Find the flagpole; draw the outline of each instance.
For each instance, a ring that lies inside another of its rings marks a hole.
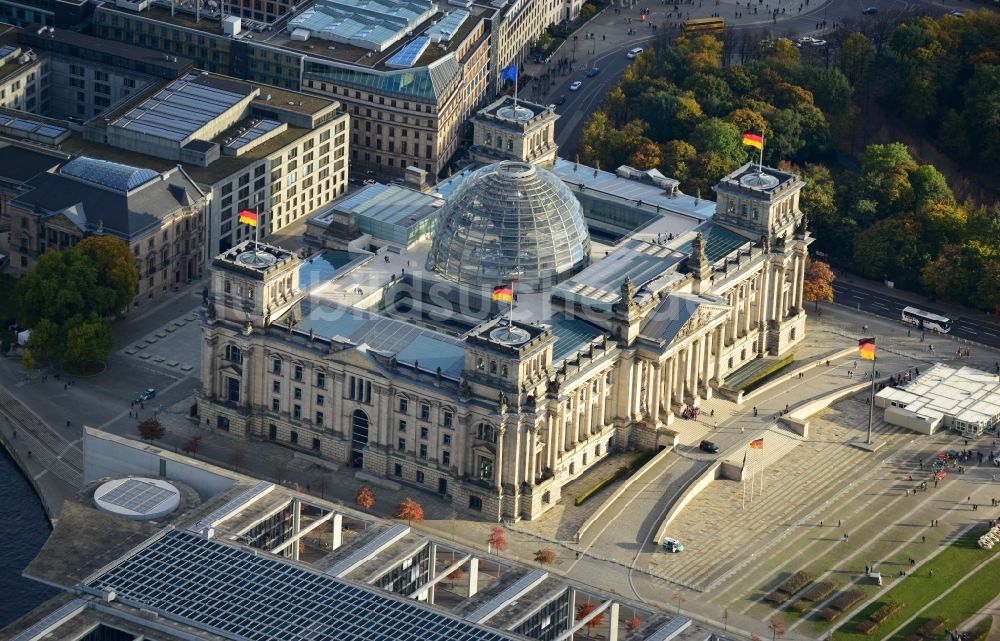
[[[761,496],[763,496],[765,491],[764,484],[765,480],[766,464],[764,451],[763,446],[760,450],[761,468]]]
[[[258,254],[259,242],[259,231],[260,221],[259,208],[260,204],[255,202],[255,212],[256,218],[254,227],[255,231],[254,246],[254,256],[256,260]]]
[[[512,279],[511,284],[511,299],[509,304],[508,315],[508,333],[509,335],[513,328],[512,321],[512,311],[514,303],[514,285],[516,281]]]
[[[875,385],[875,381],[876,371],[875,367],[877,358],[874,354],[872,359],[871,388],[871,394],[869,406],[869,413],[867,437],[867,444],[871,446],[872,442],[873,413],[874,409]]]
[[[746,451],[744,454],[743,468],[742,481],[742,493],[741,510],[745,510],[746,498],[746,484],[747,462],[748,457]]]
[[[762,126],[761,135],[761,143],[758,168],[758,174],[761,175],[763,174],[762,167],[763,152],[764,140],[764,129]]]
[[[515,118],[516,116],[517,102],[518,84],[518,80],[519,70],[515,62],[514,85],[515,83],[514,92],[514,104]]]

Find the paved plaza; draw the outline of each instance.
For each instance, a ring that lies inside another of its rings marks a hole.
[[[198,376],[200,371],[200,322],[196,313],[192,311],[163,325],[122,349],[121,354],[177,371],[189,376]]]

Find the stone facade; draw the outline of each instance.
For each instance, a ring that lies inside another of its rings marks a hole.
[[[768,168],[759,175],[749,164],[718,185],[721,203],[737,192],[756,208],[757,220],[727,226],[727,239],[767,229],[758,242],[748,241],[719,258],[710,222],[690,239],[686,259],[669,269],[670,287],[655,291],[634,286],[627,276],[609,313],[597,319],[567,303],[560,312],[589,322],[596,335],[555,360],[556,335],[549,326],[492,319],[465,334],[460,377],[435,373],[339,337],[323,337],[295,326],[299,258],[275,247],[264,247],[266,267],[248,269],[249,243],[215,259],[203,337],[199,414],[206,429],[223,429],[240,438],[275,441],[446,496],[456,508],[471,510],[489,519],[537,517],[560,499],[562,487],[614,450],[655,448],[673,440],[672,418],[714,394],[727,375],[758,356],[783,354],[803,338],[805,323],[802,288],[809,236],[795,204],[801,180]]]

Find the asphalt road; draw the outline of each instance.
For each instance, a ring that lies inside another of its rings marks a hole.
[[[955,318],[947,313],[932,307],[922,307],[893,296],[875,292],[837,280],[833,285],[836,303],[860,312],[872,314],[894,320],[900,320],[902,308],[912,306],[953,318],[953,326],[949,335],[983,344],[992,347],[1000,347],[1000,330],[991,325],[964,318]]]

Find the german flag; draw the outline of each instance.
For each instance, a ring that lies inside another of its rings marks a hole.
[[[742,136],[742,140],[743,144],[757,148],[762,150],[763,144],[763,138],[762,136],[750,133],[744,133]]]
[[[505,285],[500,285],[495,287],[494,288],[492,294],[492,300],[509,303],[513,303],[513,289]]]
[[[239,223],[243,224],[247,224],[253,227],[256,227],[258,222],[258,213],[248,210],[242,210],[239,214]]]
[[[757,439],[750,442],[749,447],[751,449],[764,449],[764,437]]]
[[[864,338],[859,340],[859,354],[861,358],[868,360],[875,360],[876,347],[875,342],[875,338]]]

